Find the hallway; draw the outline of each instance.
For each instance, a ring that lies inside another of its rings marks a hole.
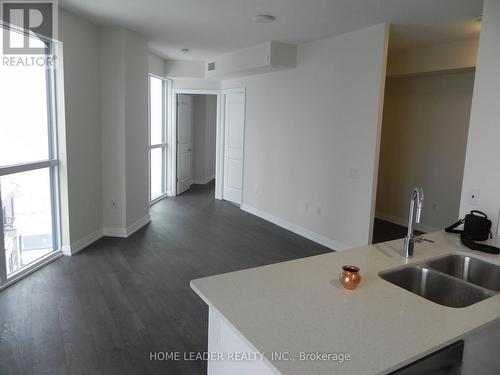
[[[206,374],[206,363],[199,361],[149,361],[150,352],[202,352],[207,350],[207,306],[190,290],[189,281],[196,278],[320,254],[330,250],[247,213],[227,202],[214,200],[214,182],[204,185],[195,185],[179,197],[164,199],[151,208],[152,223],[126,239],[104,238],[72,257],[63,257],[8,288],[0,293],[0,371],[1,375],[56,374],[134,374]]]

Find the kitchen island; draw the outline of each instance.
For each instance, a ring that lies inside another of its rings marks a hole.
[[[208,361],[209,375],[244,374],[324,375],[339,374],[387,374],[459,340],[465,340],[463,375],[500,373],[500,363],[496,350],[500,345],[500,294],[464,308],[451,308],[432,302],[382,279],[379,273],[396,267],[450,254],[465,254],[500,266],[500,256],[470,251],[461,244],[458,236],[439,232],[424,236],[434,242],[416,244],[414,258],[406,259],[401,255],[403,239],[341,252],[336,252],[194,280],[190,287],[209,305],[209,352],[223,354]],[[358,288],[352,291],[342,288],[338,280],[341,267],[347,263],[361,268],[362,280]]]

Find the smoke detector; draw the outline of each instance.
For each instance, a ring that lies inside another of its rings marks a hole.
[[[257,23],[270,22],[276,20],[276,17],[272,15],[266,14],[258,14],[253,17],[253,21]]]

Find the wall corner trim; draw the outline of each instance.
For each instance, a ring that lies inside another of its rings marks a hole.
[[[110,227],[104,227],[103,230],[103,236],[114,237],[125,238],[127,237],[127,233],[126,228],[122,228],[114,227],[116,228]]]
[[[353,247],[350,246],[334,240],[305,228],[287,221],[281,218],[260,210],[247,204],[242,204],[241,209],[251,214],[270,222],[294,233],[305,238],[336,251],[345,251]]]
[[[144,226],[148,224],[151,220],[150,215],[148,214],[138,220],[125,228],[121,227],[117,228],[113,228],[107,227],[103,228],[103,234],[104,236],[124,238],[128,237]]]
[[[127,238],[128,237],[146,225],[151,221],[150,215],[148,214],[141,218],[126,228],[105,228],[97,230],[74,242],[69,245],[62,246],[61,250],[62,254],[66,256],[70,256],[74,255],[92,244],[101,238],[105,236],[112,237]]]
[[[148,212],[148,214],[138,220],[130,225],[126,228],[126,237],[130,236],[131,235],[146,225],[151,222],[151,218],[149,214]]]
[[[87,247],[96,241],[103,237],[103,230],[99,229],[68,245],[63,246],[61,250],[64,256],[70,256],[75,254]]]

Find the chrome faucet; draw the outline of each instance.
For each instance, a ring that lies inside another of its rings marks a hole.
[[[414,233],[414,224],[420,222],[421,213],[423,205],[424,196],[422,188],[417,186],[412,192],[410,202],[409,211],[408,230],[406,238],[404,239],[404,243],[403,256],[406,258],[412,257],[414,252],[414,244],[416,239]]]

